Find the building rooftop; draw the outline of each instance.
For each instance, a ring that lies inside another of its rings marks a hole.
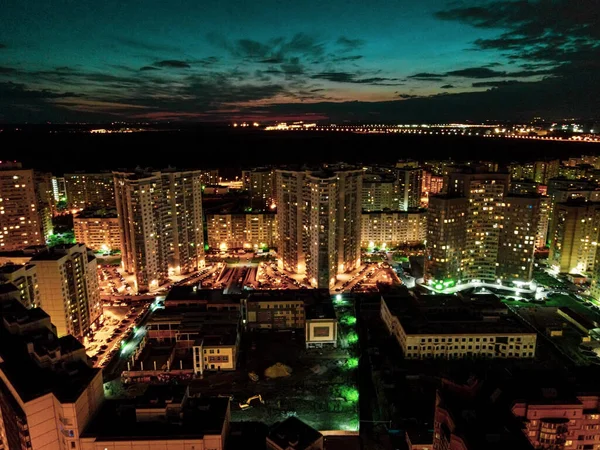
[[[82,211],[75,216],[76,219],[82,219],[95,218],[102,219],[117,218],[118,216],[116,209],[112,208],[97,208],[93,209],[86,209]]]
[[[168,306],[169,302],[187,301],[208,304],[222,304],[235,303],[239,304],[240,295],[224,294],[224,289],[199,289],[195,286],[173,286],[169,292],[165,300],[165,305]]]
[[[449,437],[450,433],[459,437],[465,442],[468,449],[504,450],[508,448],[512,450],[532,450],[533,448],[522,431],[520,422],[512,416],[509,409],[494,404],[493,400],[486,396],[477,394],[473,396],[463,393],[453,392],[446,388],[439,394],[440,400],[439,406],[449,412],[456,428],[451,432],[446,425],[442,423],[441,432]]]
[[[191,398],[182,406],[181,414],[171,420],[168,416],[162,419],[138,421],[136,415],[136,401],[106,400],[81,437],[95,437],[97,442],[107,441],[198,439],[206,435],[221,435],[228,416],[229,398],[204,398]],[[145,400],[141,399],[142,405]]]
[[[307,320],[330,319],[336,319],[336,314],[333,305],[331,301],[321,301],[323,302],[308,304],[305,308],[305,315]]]
[[[322,434],[299,419],[296,416],[292,416],[274,426],[268,436],[268,439],[281,448],[286,450],[293,449],[303,450],[310,448],[314,442],[323,437]]]
[[[6,264],[2,266],[0,266],[0,276],[3,274],[10,274],[18,271],[24,268],[27,270],[33,267],[33,265],[28,265],[10,264]]]
[[[45,319],[49,319],[50,317],[47,313],[40,308],[36,308],[28,309],[19,302],[18,301],[0,302],[0,315],[5,323],[7,323],[9,326],[15,324],[23,325],[36,322]]]
[[[493,320],[486,318],[490,310],[499,313],[509,312],[504,308],[496,308],[495,303],[484,300],[480,305],[477,300],[462,300],[458,297],[452,296],[422,296],[417,300],[404,296],[384,295],[382,299],[392,314],[398,317],[403,328],[407,334],[496,334],[535,333],[513,317],[495,314]]]
[[[23,401],[26,402],[52,392],[62,403],[74,402],[81,394],[91,381],[101,370],[90,367],[85,361],[76,359],[62,360],[52,367],[41,367],[28,352],[28,344],[33,344],[33,350],[37,352],[40,349],[60,348],[62,355],[83,348],[80,343],[69,337],[58,339],[52,330],[43,326],[22,334],[12,334],[3,322],[0,326],[0,355],[2,359],[0,370],[4,373]],[[39,309],[27,309],[15,301],[11,307],[4,307],[0,310],[0,314],[8,323],[17,322],[21,325],[34,322],[48,317],[46,313]]]
[[[255,290],[250,292],[247,299],[248,302],[282,301],[297,301],[301,300],[306,304],[316,304],[331,301],[331,297],[328,289],[296,289],[294,290],[286,289],[280,290]]]

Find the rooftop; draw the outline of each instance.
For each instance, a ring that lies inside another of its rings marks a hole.
[[[259,290],[251,291],[247,299],[248,302],[282,301],[297,301],[301,300],[307,304],[316,304],[331,301],[331,297],[328,289],[301,289],[289,290],[283,289],[281,290]]]
[[[53,367],[42,367],[36,363],[29,353],[27,347],[28,343],[33,343],[35,351],[45,342],[55,339],[55,345],[61,347],[61,353],[65,354],[81,348],[81,344],[70,337],[57,339],[52,330],[41,325],[39,329],[27,332],[21,335],[12,334],[3,324],[0,328],[0,355],[2,359],[0,370],[4,373],[23,401],[26,402],[52,392],[62,403],[74,402],[81,394],[100,370],[91,368],[85,361],[75,359],[62,362]],[[15,301],[11,307],[4,307],[0,311],[0,315],[9,322],[30,323],[48,317],[46,313],[39,309],[32,309],[28,310]]]
[[[179,301],[189,301],[208,304],[220,304],[235,303],[239,304],[239,295],[224,294],[224,289],[199,289],[195,286],[173,286],[169,292],[165,300],[165,306],[170,302]]]
[[[6,264],[2,266],[0,266],[0,275],[5,274],[11,274],[20,270],[24,268],[27,270],[33,267],[33,265],[28,265],[10,264]]]
[[[306,320],[328,319],[336,319],[336,314],[333,305],[330,301],[322,301],[322,302],[310,304],[306,305],[305,310]]]
[[[100,219],[117,218],[118,216],[116,209],[112,208],[113,209],[100,208],[96,209],[86,209],[82,211],[75,216],[76,219],[96,218]]]
[[[148,440],[199,439],[206,435],[221,435],[225,422],[228,418],[229,398],[191,398],[182,408],[182,414],[175,420],[164,419],[160,420],[136,421],[136,401],[106,400],[81,437],[95,437],[97,441]],[[143,397],[140,401],[144,403]]]
[[[324,436],[319,432],[303,422],[294,415],[274,426],[267,438],[279,447],[283,449],[295,449],[302,450],[310,448],[314,442]]]

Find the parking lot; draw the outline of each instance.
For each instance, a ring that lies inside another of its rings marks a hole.
[[[257,282],[256,288],[261,289],[303,289],[311,287],[300,279],[304,276],[293,277],[292,274],[288,274],[278,268],[276,262],[265,262],[258,265]]]
[[[103,306],[103,321],[99,329],[94,333],[93,338],[87,341],[85,345],[87,353],[96,367],[104,368],[111,361],[109,360],[120,351],[122,342],[130,335],[135,326],[140,323],[144,314],[149,307],[149,303],[134,307],[122,302],[122,306]]]

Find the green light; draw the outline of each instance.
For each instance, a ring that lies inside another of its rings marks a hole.
[[[346,315],[341,318],[341,322],[344,324],[349,325],[355,325],[357,320],[356,317],[350,315]]]
[[[434,288],[437,290],[442,290],[444,287],[442,283],[438,283],[434,285]]]
[[[346,401],[355,403],[358,402],[359,397],[359,393],[357,389],[354,387],[346,386],[342,386],[340,389],[340,393],[342,397],[346,399]]]
[[[347,340],[349,344],[354,344],[358,342],[358,335],[354,332],[350,332],[347,336]]]
[[[204,245],[204,250],[207,251],[209,250],[209,245],[207,244]]]
[[[359,364],[358,358],[354,357],[352,357],[347,360],[344,366],[345,369],[350,370],[356,369],[358,366],[358,362]]]
[[[448,288],[449,287],[451,287],[455,285],[455,281],[451,279],[450,279],[443,281],[443,285]]]

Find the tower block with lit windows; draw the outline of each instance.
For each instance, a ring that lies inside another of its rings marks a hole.
[[[332,166],[317,170],[277,170],[277,212],[279,244],[278,248],[280,265],[283,269],[293,273],[305,274],[311,284],[318,288],[329,288],[335,283],[337,274],[351,271],[360,266],[361,220],[362,170],[343,166]]]
[[[121,230],[122,260],[123,268],[129,273],[135,274],[137,291],[151,290],[166,282],[169,275],[177,275],[193,272],[204,265],[204,248],[202,214],[202,194],[201,171],[174,171],[146,172],[131,173],[115,172],[114,176],[117,211]]]

